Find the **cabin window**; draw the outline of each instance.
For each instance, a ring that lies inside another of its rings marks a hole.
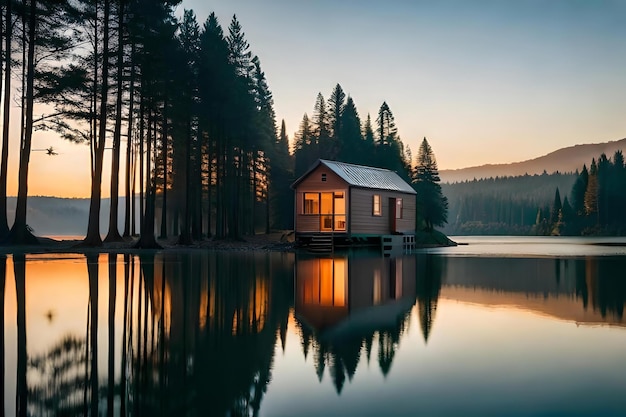
[[[319,193],[304,193],[304,214],[319,214],[319,210],[320,206],[319,201]]]
[[[396,200],[395,215],[396,219],[402,219],[403,203],[403,202],[402,198],[397,198]]]
[[[373,208],[372,212],[373,216],[381,216],[382,214],[381,199],[380,195],[375,194],[374,196],[373,194]]]
[[[321,176],[321,180],[322,182],[326,182],[327,179],[326,174],[327,173],[322,173]]]

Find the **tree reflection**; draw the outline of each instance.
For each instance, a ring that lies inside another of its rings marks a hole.
[[[338,395],[342,392],[346,381],[351,381],[355,374],[363,350],[369,363],[374,340],[377,339],[377,358],[382,374],[387,375],[390,370],[403,333],[408,325],[409,313],[416,298],[415,258],[410,256],[392,258],[376,257],[359,257],[353,254],[331,258],[314,258],[302,256],[297,259],[295,311],[303,353],[305,358],[312,347],[314,354],[314,367],[320,382],[327,368]]]
[[[199,415],[257,415],[270,379],[275,347],[288,319],[291,292],[288,288],[288,278],[292,276],[291,264],[275,257],[249,254],[241,255],[194,253],[166,253],[140,256],[141,274],[139,286],[136,329],[128,332],[127,339],[137,340],[137,345],[127,351],[133,371],[129,376],[135,415],[168,415],[185,410],[192,410]]]
[[[19,417],[27,417],[27,400],[28,390],[26,373],[27,367],[27,349],[26,326],[26,286],[25,255],[16,253],[13,257],[17,305],[17,372],[16,395],[16,415]]]
[[[129,288],[132,284],[131,279],[131,270],[134,269],[134,257],[132,257],[128,254],[123,254],[124,264],[124,296],[123,325],[122,344],[121,361],[120,400],[120,415],[125,417],[127,412],[126,403],[127,391],[126,387],[127,373],[127,358],[128,344],[127,339],[129,324],[129,304],[132,298],[132,294],[129,298]]]
[[[417,300],[419,320],[424,340],[427,343],[432,330],[436,313],[438,300],[442,285],[442,278],[444,273],[446,258],[434,255],[425,254],[417,256],[417,271],[416,275],[417,281]]]
[[[108,255],[109,288],[108,317],[108,367],[107,404],[107,417],[113,417],[113,409],[115,389],[115,318],[116,296],[117,266],[117,255],[112,253]]]
[[[0,289],[2,293],[0,308],[0,354],[2,358],[0,362],[0,410],[2,410],[2,414],[4,417],[5,409],[5,338],[4,334],[5,330],[5,304],[6,270],[6,265],[7,257],[4,255],[0,255]]]
[[[46,415],[61,416],[84,416],[84,404],[83,392],[86,382],[83,371],[87,358],[85,350],[86,340],[73,335],[65,335],[59,342],[44,353],[30,358],[29,365],[34,382],[29,388],[29,394],[30,414],[40,416]]]
[[[606,317],[622,320],[626,295],[626,282],[622,279],[626,261],[620,258],[548,260],[532,260],[534,276],[521,270],[504,277],[499,260],[449,258],[432,255],[403,256],[392,258],[352,255],[318,258],[299,256],[295,266],[293,254],[176,252],[143,252],[140,256],[124,255],[123,303],[116,307],[122,296],[122,279],[117,283],[117,266],[122,256],[86,254],[88,285],[82,290],[80,328],[27,357],[26,330],[26,256],[13,256],[17,303],[17,348],[16,415],[104,415],[105,402],[107,415],[134,416],[182,415],[239,416],[258,415],[272,374],[276,353],[294,341],[321,382],[325,376],[339,394],[348,389],[365,361],[384,376],[391,374],[410,319],[418,319],[424,341],[431,341],[443,280],[454,285],[508,292],[567,294],[568,307],[583,304]],[[108,264],[108,292],[99,288],[99,263]],[[108,321],[108,327],[98,339],[98,305]],[[0,285],[6,278],[6,258],[0,256]],[[296,325],[298,340],[287,338],[288,327]],[[528,260],[516,259],[513,264],[518,271],[528,265]],[[108,358],[102,355],[98,372],[98,353],[108,348]],[[116,379],[115,369],[121,362],[121,379]],[[123,340],[116,345],[116,330]],[[554,276],[560,276],[557,292]],[[410,315],[414,305],[417,318]]]
[[[612,317],[618,321],[622,321],[626,299],[626,282],[623,278],[626,267],[626,261],[622,258],[617,257],[613,258],[605,258],[600,261],[595,258],[589,258],[576,262],[576,293],[582,300],[586,309],[590,301],[593,311],[598,310],[603,318]]]
[[[90,253],[86,255],[88,277],[89,283],[89,309],[90,313],[88,323],[89,335],[87,348],[88,356],[90,360],[89,385],[90,391],[90,401],[89,414],[93,417],[98,417],[99,386],[98,381],[98,274],[99,266],[97,254]]]

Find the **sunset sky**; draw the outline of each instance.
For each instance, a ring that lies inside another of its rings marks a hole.
[[[184,8],[194,9],[201,25],[211,11],[215,11],[225,32],[233,14],[237,14],[254,54],[258,55],[274,96],[278,124],[284,117],[291,140],[304,113],[312,114],[314,101],[319,91],[327,98],[337,82],[352,96],[363,120],[369,111],[375,119],[380,103],[388,101],[402,139],[416,154],[420,140],[426,135],[434,150],[440,169],[459,168],[484,164],[514,162],[539,156],[565,146],[626,138],[626,46],[626,1],[538,0],[514,1],[408,1],[319,0],[308,2],[284,0],[184,0],[176,13],[181,16]],[[60,154],[50,158],[42,152],[33,152],[30,179],[30,195],[88,196],[89,187],[88,147],[68,144],[50,135],[37,133],[34,140],[34,149],[53,145]],[[10,181],[9,194],[15,194],[16,182]],[[14,159],[11,171],[18,170]],[[102,193],[108,195],[108,184]]]

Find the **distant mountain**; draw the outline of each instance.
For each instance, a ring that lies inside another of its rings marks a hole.
[[[82,237],[86,234],[89,212],[89,198],[65,198],[34,196],[29,196],[27,202],[27,222],[37,236],[78,236]],[[102,200],[100,219],[100,230],[103,235],[107,233],[108,227],[110,200],[106,198]],[[9,227],[13,223],[16,201],[15,197],[8,197],[7,202]],[[119,203],[118,230],[123,231],[125,197],[120,197]]]
[[[617,149],[626,151],[626,138],[620,140],[601,143],[577,145],[560,149],[543,156],[534,159],[508,164],[490,164],[453,170],[440,170],[441,181],[450,183],[476,179],[495,177],[541,174],[544,170],[549,173],[557,171],[562,173],[573,172],[582,168],[583,164],[589,165],[592,158],[597,158],[604,152],[610,159]]]

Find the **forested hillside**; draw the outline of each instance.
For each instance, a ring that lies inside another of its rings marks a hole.
[[[626,188],[626,167],[622,151],[618,150],[610,157],[603,153],[597,158],[592,158],[589,168],[585,164],[577,176],[574,184],[571,188],[570,196],[562,199],[557,189],[552,204],[540,207],[534,233],[540,235],[626,235],[626,196],[623,192]]]
[[[626,149],[626,139],[600,143],[584,144],[562,148],[539,157],[524,161],[507,164],[493,164],[450,170],[441,170],[440,175],[443,182],[460,182],[475,179],[530,175],[541,174],[545,169],[549,172],[573,172],[582,169],[583,164],[589,164],[592,158],[598,158],[601,154],[612,155],[615,151]]]
[[[522,176],[493,178],[461,182],[452,184],[442,184],[442,189],[449,202],[448,224],[442,229],[446,234],[467,235],[485,234],[490,235],[501,235],[505,234],[524,235],[534,233],[533,228],[537,221],[538,208],[551,205],[557,188],[561,190],[564,196],[568,194],[577,178],[576,174],[545,173],[540,175],[526,175]]]

